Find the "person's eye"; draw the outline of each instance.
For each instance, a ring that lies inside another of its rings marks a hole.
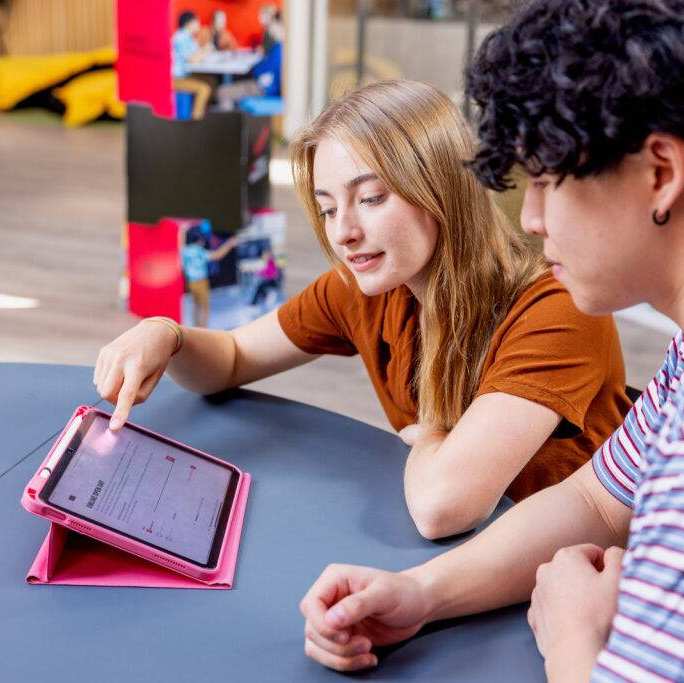
[[[335,214],[336,210],[335,208],[331,208],[327,209],[322,209],[319,214],[319,216],[325,219],[326,218],[333,218]]]
[[[532,181],[532,186],[536,189],[544,189],[549,185],[549,181],[548,180],[540,179],[536,179]]]
[[[383,193],[371,196],[362,198],[360,201],[361,204],[372,205],[376,205],[381,203],[385,199],[386,195]]]

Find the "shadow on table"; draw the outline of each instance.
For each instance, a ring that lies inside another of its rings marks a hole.
[[[359,490],[353,496],[358,503],[356,510],[362,532],[369,537],[395,548],[435,549],[435,553],[463,542],[476,532],[469,532],[434,541],[423,539],[417,532],[406,507],[403,492],[403,472],[409,449],[398,437],[355,420],[321,409],[265,394],[239,389],[233,389],[204,398],[206,403],[221,408],[239,405],[250,420],[257,419],[260,429],[244,432],[234,446],[248,448],[260,454],[249,466],[269,460],[269,474],[287,476],[287,471],[299,466],[306,471],[306,478],[314,487],[316,480],[336,481],[340,496],[339,504],[344,504],[349,486]],[[316,457],[299,451],[296,445],[303,431],[307,432],[307,440],[322,445]],[[340,513],[333,496],[324,501],[316,497],[316,505],[329,508],[333,518]],[[512,505],[509,500],[503,499],[487,522],[477,529],[485,527]],[[282,457],[287,450],[287,459]]]
[[[485,666],[477,660],[482,656],[481,646],[488,640],[492,643],[492,654],[497,653],[501,668],[505,670],[505,654],[497,651],[503,638],[510,638],[512,630],[518,627],[521,605],[516,605],[476,615],[430,623],[410,639],[394,645],[374,649],[379,661],[378,667],[370,670],[339,675],[349,678],[361,680],[396,680],[397,672],[405,671],[408,666],[415,672],[416,667],[423,672],[422,680],[431,680],[431,663],[441,648],[457,647],[460,653],[459,664],[454,666],[453,679],[481,683],[507,679],[497,676],[488,680]],[[516,636],[505,648],[532,647],[536,650],[531,630],[518,628]],[[541,655],[530,658],[537,665],[529,671],[529,679],[524,672],[518,671],[512,681],[538,680],[540,665]],[[460,677],[466,672],[480,671],[481,675],[473,679]],[[458,643],[455,637],[458,633]]]

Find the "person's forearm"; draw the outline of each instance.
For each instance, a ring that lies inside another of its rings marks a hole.
[[[188,62],[192,64],[196,64],[203,60],[206,56],[207,52],[207,47],[201,47],[190,55],[187,59]]]
[[[545,667],[548,683],[588,683],[590,679],[592,670],[603,644],[595,641],[592,637],[592,632],[588,628],[586,631],[578,633],[572,638],[563,638],[554,652],[545,652]]]
[[[415,518],[415,510],[419,503],[425,495],[430,493],[432,481],[431,465],[439,448],[444,441],[445,437],[443,433],[435,433],[427,437],[423,437],[413,444],[406,461],[404,473],[404,488],[407,505],[411,514]]]
[[[179,352],[171,358],[167,371],[176,383],[189,390],[203,395],[215,393],[229,388],[234,385],[233,379],[235,372],[236,347],[232,336],[229,332],[199,328],[183,327],[183,344]]]
[[[628,529],[629,509],[620,510],[617,522],[606,518],[606,514],[593,500],[579,472],[560,484],[539,492],[518,504],[470,541],[408,572],[424,585],[431,605],[429,621],[480,612],[528,600],[535,583],[535,574],[539,565],[550,560],[559,548],[581,543],[594,543],[601,546],[624,545]],[[583,478],[594,477],[593,471],[584,469]]]
[[[404,487],[407,506],[413,520],[422,536],[431,540],[467,531],[475,527],[490,515],[496,504],[498,496],[487,496],[487,491],[478,492],[471,487],[465,496],[458,477],[454,472],[454,465],[441,456],[440,451],[447,436],[446,432],[434,432],[416,443],[408,456],[404,476]]]

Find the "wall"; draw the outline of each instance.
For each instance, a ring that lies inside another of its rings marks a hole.
[[[57,52],[88,50],[114,44],[114,0],[12,0],[7,34],[5,39],[9,54],[45,54]]]
[[[373,17],[368,19],[366,31],[366,54],[370,72],[376,59],[380,62],[378,77],[401,77],[430,82],[457,100],[461,100],[464,81],[463,76],[467,36],[467,26],[461,22],[436,22],[398,18]],[[357,33],[356,17],[330,16],[328,24],[328,59],[331,80],[342,72],[355,73]],[[493,29],[494,25],[480,24],[477,34],[477,44]]]
[[[228,27],[241,45],[258,45],[262,35],[262,29],[258,19],[259,9],[264,5],[275,5],[282,8],[284,0],[173,0],[172,11],[171,15],[173,24],[172,30],[177,29],[177,19],[182,11],[194,11],[203,25],[209,25],[214,11],[220,9],[227,13]]]
[[[114,44],[114,10],[115,0],[13,0],[5,42],[9,54],[45,54],[57,52],[88,50]],[[172,0],[180,12],[187,9],[197,11],[203,23],[209,23],[214,8],[227,11],[229,27],[242,45],[261,37],[261,28],[258,21],[258,10],[264,4],[274,4],[282,8],[284,0]]]

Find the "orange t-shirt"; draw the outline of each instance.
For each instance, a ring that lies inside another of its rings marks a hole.
[[[484,364],[477,395],[498,392],[519,396],[550,408],[563,418],[559,426],[513,481],[506,493],[516,502],[541,489],[559,482],[584,464],[621,423],[631,404],[625,393],[625,373],[618,335],[612,316],[592,317],[578,311],[569,294],[550,274],[545,274],[521,294],[493,335]],[[336,271],[330,270],[278,309],[278,318],[284,332],[297,347],[310,354],[361,355],[376,392],[392,426],[398,430],[417,421],[417,405],[411,388],[415,365],[415,346],[419,337],[418,304],[409,289],[403,286],[380,295],[370,297],[363,294],[351,275],[347,285]]]

